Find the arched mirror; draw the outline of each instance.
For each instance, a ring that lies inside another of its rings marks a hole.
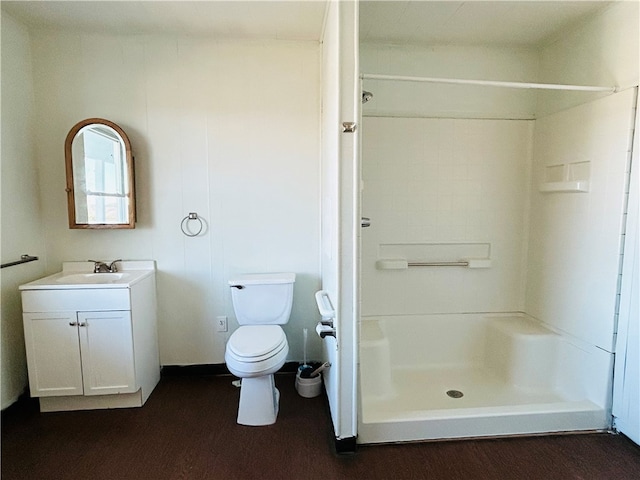
[[[126,134],[118,125],[105,119],[91,118],[80,122],[73,127],[67,136],[65,143],[66,174],[69,222],[69,228],[82,229],[135,228],[135,199],[133,159],[130,142]]]

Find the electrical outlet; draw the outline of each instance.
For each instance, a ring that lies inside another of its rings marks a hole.
[[[227,317],[225,316],[217,316],[216,319],[216,330],[219,332],[227,332],[228,328]]]

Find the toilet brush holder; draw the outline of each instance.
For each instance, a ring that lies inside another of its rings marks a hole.
[[[312,369],[307,366],[302,366],[298,368],[296,376],[295,386],[296,390],[300,396],[307,398],[312,398],[317,396],[321,393],[322,381],[322,376],[319,374],[314,377],[310,377],[306,378],[300,375],[305,368]]]

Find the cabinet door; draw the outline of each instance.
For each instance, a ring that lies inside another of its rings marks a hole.
[[[82,373],[85,395],[99,395],[136,392],[131,317],[129,311],[112,311],[110,312],[78,312],[79,331],[82,361]]]
[[[30,390],[32,397],[48,396],[83,395],[81,360],[79,348],[78,329],[75,312],[57,312],[55,313],[24,313],[23,318]]]

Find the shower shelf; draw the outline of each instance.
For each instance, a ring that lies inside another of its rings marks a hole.
[[[563,181],[561,182],[549,182],[543,183],[539,185],[539,191],[542,193],[572,193],[589,192],[589,181]]]

